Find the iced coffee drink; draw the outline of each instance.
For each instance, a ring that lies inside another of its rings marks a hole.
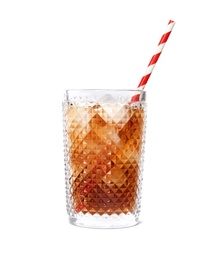
[[[141,187],[142,177],[145,123],[145,96],[143,92],[139,91],[117,90],[119,91],[105,90],[84,90],[80,91],[69,91],[63,104],[64,122],[64,136],[65,158],[67,208],[71,223],[82,226],[111,227],[127,226],[135,224],[138,219],[140,211]],[[139,101],[134,102],[132,96],[139,93],[140,97]]]

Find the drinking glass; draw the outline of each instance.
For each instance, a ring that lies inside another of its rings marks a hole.
[[[64,144],[65,177],[66,189],[66,195],[67,211],[70,223],[78,226],[96,228],[118,228],[132,226],[138,223],[141,210],[141,194],[142,186],[146,117],[146,95],[145,91],[138,90],[118,89],[86,89],[78,90],[65,90],[63,106]]]

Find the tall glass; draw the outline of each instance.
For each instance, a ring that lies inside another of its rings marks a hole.
[[[63,105],[64,139],[64,152],[67,208],[70,223],[78,226],[98,228],[115,228],[132,226],[138,223],[140,214],[141,202],[142,177],[146,118],[146,95],[144,91],[138,90],[103,90],[99,89],[87,90],[84,89],[80,90],[66,90]]]

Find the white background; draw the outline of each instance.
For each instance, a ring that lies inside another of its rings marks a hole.
[[[23,259],[141,259],[146,260],[165,259],[212,259],[212,184],[211,180],[212,168],[211,114],[212,110],[211,49],[211,9],[209,0],[196,1],[148,0],[149,1],[127,0],[81,0],[77,1],[53,0],[1,0],[0,5],[0,196],[0,259]],[[146,88],[148,97],[148,117],[144,174],[141,224],[131,228],[115,230],[98,230],[78,228],[68,224],[65,206],[65,190],[63,164],[62,119],[61,104],[64,88],[136,88],[156,47],[167,24],[171,18],[176,24],[151,77]]]

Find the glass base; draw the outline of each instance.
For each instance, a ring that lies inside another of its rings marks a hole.
[[[89,228],[101,228],[106,229],[117,228],[121,228],[130,227],[138,224],[139,222],[138,218],[136,217],[132,214],[131,213],[127,214],[119,214],[121,215],[114,214],[110,215],[106,214],[101,215],[97,214],[92,215],[88,213],[86,214],[79,213],[74,216],[69,216],[69,220],[70,224],[77,226]]]

